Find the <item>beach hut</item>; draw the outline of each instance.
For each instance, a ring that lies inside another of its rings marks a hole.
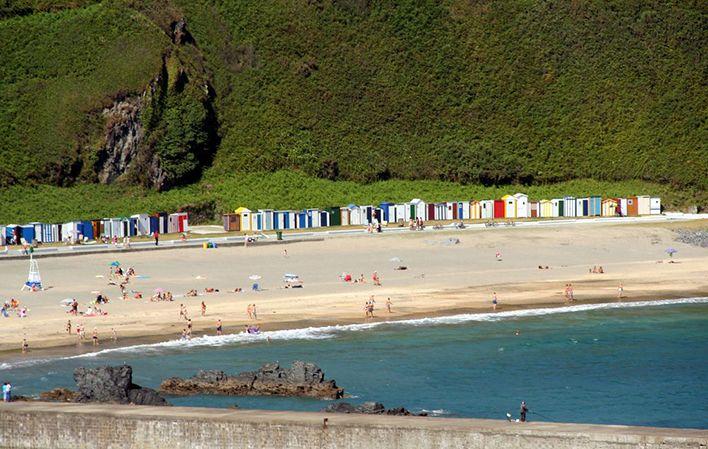
[[[599,196],[590,196],[588,200],[589,200],[589,216],[598,216],[602,215],[602,198]]]
[[[563,200],[563,212],[562,216],[567,217],[576,217],[576,209],[577,207],[576,198],[571,196],[566,196]]]
[[[223,215],[222,216],[223,226],[225,231],[240,231],[240,216],[235,213],[228,213]]]
[[[481,214],[481,218],[486,220],[493,219],[494,217],[495,204],[495,200],[481,200],[480,203]]]
[[[563,199],[552,199],[553,211],[552,210],[553,215],[551,216],[556,217],[560,217],[564,216],[564,203]]]
[[[434,212],[435,220],[446,220],[447,218],[447,203],[441,202],[443,203],[434,203]]]
[[[340,208],[334,206],[332,207],[325,208],[325,210],[328,214],[327,222],[327,226],[341,226],[341,217]]]
[[[260,209],[257,211],[261,214],[262,218],[261,230],[265,231],[269,231],[274,229],[274,217],[275,211],[270,209]]]
[[[504,202],[504,217],[509,218],[516,218],[516,208],[517,204],[515,196],[506,194],[501,198]]]
[[[178,233],[178,228],[179,224],[178,215],[174,213],[168,215],[168,233]]]
[[[494,201],[494,213],[493,217],[496,219],[497,218],[505,218],[505,200],[503,199],[497,199],[495,200]]]
[[[515,199],[516,203],[515,216],[517,218],[526,218],[530,217],[530,208],[529,204],[528,195],[521,193],[517,193],[513,195]]]
[[[617,199],[618,203],[618,215],[621,216],[628,216],[628,199],[626,198],[619,198]]]
[[[1,226],[0,224],[0,245],[4,246],[7,245],[6,228],[5,226]]]
[[[339,209],[340,223],[341,226],[348,226],[351,224],[350,217],[350,209],[347,207],[340,207]]]
[[[626,216],[637,216],[639,215],[639,211],[638,204],[639,204],[638,199],[635,195],[634,197],[628,197],[626,200]]]
[[[529,217],[534,218],[538,218],[539,216],[539,202],[529,202]]]
[[[576,216],[588,216],[589,214],[589,198],[577,198],[576,201]]]
[[[658,197],[651,197],[650,200],[650,214],[652,215],[656,215],[661,214],[661,199]]]
[[[245,207],[238,207],[234,212],[240,216],[240,230],[243,232],[251,231],[253,229],[252,224],[251,216],[252,212],[251,210]]]
[[[416,199],[411,200],[408,204],[410,209],[408,218],[414,220],[418,218],[424,220],[428,220],[427,209],[427,204],[420,199]]]
[[[79,235],[78,226],[78,222],[67,222],[62,224],[61,233],[61,241],[66,242],[74,242],[78,240],[78,233]]]
[[[129,217],[136,220],[136,234],[138,235],[145,236],[150,234],[150,218],[148,214],[136,214]]]
[[[542,218],[549,218],[554,216],[553,213],[554,206],[552,200],[542,199],[544,200],[539,201],[538,206],[538,216]]]
[[[53,243],[58,241],[58,237],[55,231],[56,225],[52,224],[42,223],[42,243]]]
[[[395,220],[395,214],[394,203],[388,202],[383,202],[378,206],[382,211],[383,221],[390,222]]]
[[[83,237],[82,240],[93,240],[95,237],[94,233],[93,224],[91,221],[86,220],[80,222],[79,229],[80,235]]]
[[[637,208],[639,216],[646,215],[650,215],[651,213],[650,197],[646,195],[640,195],[636,197],[637,201]]]
[[[474,220],[478,220],[482,218],[482,210],[480,202],[475,200],[473,200],[469,202],[469,211],[470,219]]]
[[[601,201],[601,216],[607,216],[612,217],[617,215],[618,207],[618,202],[616,199],[608,198]]]
[[[165,212],[160,212],[156,215],[158,216],[158,221],[159,233],[163,234],[167,234],[169,231],[169,222],[168,224],[169,219],[169,215]]]
[[[324,210],[318,210],[319,216],[320,227],[329,227],[330,225],[331,215],[328,211]]]
[[[354,204],[350,204],[346,207],[349,211],[349,225],[360,225],[364,224],[364,219],[365,215],[362,217],[362,209],[358,206]]]

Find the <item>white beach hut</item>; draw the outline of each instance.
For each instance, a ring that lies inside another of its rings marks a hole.
[[[494,215],[494,200],[480,200],[481,214],[481,218],[486,220],[493,219]]]
[[[650,214],[652,215],[656,215],[661,214],[661,199],[658,197],[651,197],[650,200]]]
[[[638,215],[651,215],[651,200],[649,196],[645,195],[639,195],[635,198],[637,198]]]
[[[530,211],[530,207],[528,199],[528,195],[521,193],[515,193],[514,197],[516,201],[516,212],[515,216],[518,218],[528,218],[531,216]]]

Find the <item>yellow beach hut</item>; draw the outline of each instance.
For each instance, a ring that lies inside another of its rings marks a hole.
[[[252,211],[244,207],[240,207],[235,210],[235,212],[240,218],[240,231],[250,231],[253,229],[252,222]]]
[[[617,216],[618,201],[616,199],[608,198],[603,200],[601,204],[602,212],[602,216]]]
[[[507,218],[515,218],[517,211],[516,212],[517,198],[512,195],[505,195],[501,198],[504,203],[504,216]]]

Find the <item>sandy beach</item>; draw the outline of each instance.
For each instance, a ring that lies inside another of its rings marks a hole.
[[[222,319],[225,333],[241,332],[248,323],[256,323],[264,330],[444,315],[474,311],[492,311],[492,292],[497,292],[500,311],[526,307],[565,306],[564,285],[572,282],[576,304],[616,301],[619,283],[624,285],[624,301],[708,296],[708,250],[676,242],[670,225],[597,223],[580,226],[481,229],[475,230],[351,236],[291,244],[210,249],[188,248],[166,251],[83,255],[38,260],[42,278],[48,289],[39,293],[19,292],[28,272],[28,260],[1,261],[0,300],[16,298],[29,309],[28,318],[0,317],[0,351],[12,351],[17,357],[23,337],[29,341],[31,356],[34,349],[77,345],[77,336],[65,333],[66,320],[85,326],[87,338],[81,347],[91,347],[91,332],[96,328],[101,342],[108,343],[115,328],[120,344],[137,339],[164,340],[179,338],[186,323],[180,316],[180,304],[185,304],[194,327],[193,335],[215,334],[216,320]],[[134,267],[138,276],[130,281],[126,289],[142,292],[143,299],[122,300],[117,286],[108,285],[109,264],[117,259],[123,268]],[[101,308],[109,314],[91,317],[71,316],[59,302],[66,298],[76,298],[83,312],[99,291],[112,300]],[[283,289],[283,274],[297,273],[305,283],[302,289]],[[176,295],[173,302],[149,302],[149,298],[158,287]],[[365,318],[363,306],[372,294],[376,300],[375,318]],[[366,283],[346,283],[337,278],[343,273],[365,277]],[[247,305],[256,303],[258,319],[250,321],[246,313]],[[251,291],[253,274],[260,276],[261,291]],[[669,246],[678,250],[671,264],[665,251]],[[372,272],[378,271],[383,285],[372,285]],[[601,264],[605,274],[589,273],[589,267]],[[199,291],[199,297],[183,297],[190,288]],[[384,304],[390,296],[393,313],[388,313]],[[200,316],[200,302],[206,302],[206,316]],[[219,289],[219,293],[204,293],[205,288]],[[226,292],[241,287],[242,293]],[[408,270],[393,269],[404,264]]]

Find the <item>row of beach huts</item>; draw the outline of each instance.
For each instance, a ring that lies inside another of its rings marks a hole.
[[[0,244],[9,245],[24,241],[26,243],[38,242],[43,243],[68,242],[78,242],[96,240],[103,238],[108,239],[151,235],[155,233],[162,234],[188,232],[188,215],[185,211],[169,214],[163,212],[151,215],[145,214],[137,214],[129,217],[113,218],[106,218],[93,220],[75,221],[59,224],[34,222],[22,225],[0,225]]]
[[[483,220],[527,218],[582,217],[607,216],[631,216],[661,214],[661,198],[642,195],[625,198],[602,198],[598,196],[578,198],[569,196],[551,200],[529,201],[528,196],[522,193],[512,195],[506,195],[499,199],[427,203],[419,199],[414,199],[406,203],[396,203],[384,202],[377,206],[371,205],[362,206],[351,204],[344,207],[331,207],[323,209],[284,210],[261,209],[254,211],[239,206],[233,213],[223,214],[223,226],[226,231],[264,231],[313,228],[336,226],[363,225],[382,223],[397,223],[420,219],[427,221],[462,220]]]

